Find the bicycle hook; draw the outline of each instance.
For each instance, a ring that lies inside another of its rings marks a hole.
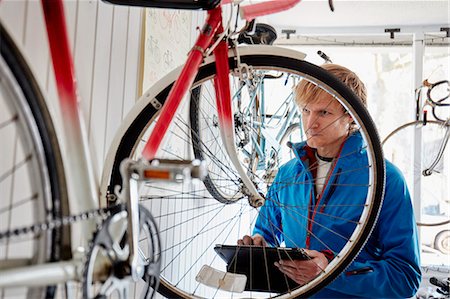
[[[331,11],[334,12],[334,7],[333,0],[328,0],[329,6]]]

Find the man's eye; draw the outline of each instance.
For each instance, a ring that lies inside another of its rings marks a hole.
[[[324,116],[331,114],[327,111],[325,110],[323,110],[322,112],[321,110],[321,115]]]
[[[305,113],[309,113],[309,110],[306,108],[302,108],[302,112]]]

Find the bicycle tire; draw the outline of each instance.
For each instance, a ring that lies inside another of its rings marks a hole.
[[[1,182],[12,181],[20,178],[20,192],[16,189],[7,194],[7,188],[2,189],[2,199],[10,201],[10,205],[1,205],[10,209],[2,209],[1,216],[10,219],[19,215],[18,219],[24,220],[28,214],[33,222],[25,224],[30,225],[44,223],[68,214],[68,199],[62,159],[54,127],[44,99],[36,81],[24,58],[0,22],[0,48],[1,52],[0,61],[0,98],[3,109],[1,130],[2,142],[5,149],[14,149],[8,141],[18,144],[19,151],[10,151],[17,157],[26,159],[12,162],[24,162],[16,164],[12,164],[7,169],[5,163],[1,164]],[[70,231],[68,227],[60,227],[52,230],[45,230],[36,235],[22,237],[17,241],[14,237],[5,239],[0,245],[2,249],[2,261],[8,260],[8,254],[14,256],[13,250],[21,252],[24,247],[32,250],[31,256],[26,257],[28,264],[37,264],[71,258],[70,239]],[[24,295],[28,298],[51,298],[55,297],[56,285],[46,287],[30,287]],[[17,227],[2,222],[1,231],[11,231]],[[13,223],[17,226],[23,226],[25,223]],[[21,199],[29,199],[26,201],[16,202]],[[3,290],[4,294],[8,294],[8,290]],[[4,155],[12,153],[5,151]]]
[[[210,252],[203,248],[198,252],[194,247],[206,239],[210,246],[224,231],[212,231],[214,221],[223,221],[223,219],[208,218],[210,214],[231,207],[238,208],[247,204],[242,201],[238,204],[224,204],[212,197],[204,196],[201,185],[187,186],[165,181],[160,184],[152,182],[143,185],[141,191],[148,191],[148,195],[141,195],[141,203],[147,206],[159,223],[162,240],[163,258],[161,281],[158,292],[169,298],[212,297],[210,293],[201,294],[198,289],[204,287],[194,282],[194,276],[203,260]],[[358,235],[349,246],[346,254],[332,265],[332,269],[308,286],[287,293],[271,295],[279,298],[308,297],[334,280],[355,258],[365,243],[377,219],[384,191],[385,172],[380,143],[375,127],[368,113],[354,94],[339,81],[320,68],[302,60],[298,52],[272,47],[254,46],[240,49],[240,61],[252,67],[265,67],[274,68],[302,75],[306,78],[313,78],[349,102],[352,115],[362,126],[370,152],[373,183],[367,213]],[[138,159],[143,140],[152,129],[152,123],[156,121],[158,108],[164,102],[179,71],[176,70],[145,93],[134,109],[129,114],[114,141],[108,155],[103,174],[102,186],[111,194],[121,183],[118,167],[123,159],[130,157]],[[181,108],[181,113],[175,118],[168,132],[173,138],[166,137],[157,156],[161,158],[181,159],[183,154],[193,157],[191,144],[182,149],[169,152],[176,144],[174,137],[187,138],[191,134],[190,130],[183,132],[188,126],[187,121],[190,114]],[[215,75],[215,67],[213,59],[209,58],[200,69],[192,89],[198,86]],[[249,215],[234,222],[248,228],[252,222]],[[229,51],[230,70],[234,70],[236,63],[233,51]],[[188,237],[188,232],[190,228],[200,230]],[[234,215],[241,215],[249,211],[237,210]],[[242,294],[244,297],[251,297],[257,293],[256,292]],[[180,222],[171,227],[171,222],[177,218]],[[199,219],[198,223],[189,223],[190,219]],[[182,258],[186,259],[183,263],[173,262]],[[192,194],[184,190],[192,186]],[[218,211],[210,208],[215,205],[219,206]],[[185,286],[193,281],[195,286]],[[210,257],[215,263],[217,256]],[[194,199],[193,205],[188,199]],[[186,236],[185,240],[177,239]],[[168,212],[173,208],[178,210]],[[241,295],[233,293],[234,297]]]
[[[247,149],[242,145],[236,132],[236,147],[250,153],[250,158],[244,157],[240,160],[248,159],[249,163],[241,162],[249,173],[258,174],[257,168],[259,160],[258,154],[255,147],[258,146],[260,141],[263,137],[261,133],[261,128],[251,126],[252,121],[260,123],[262,118],[261,111],[256,108],[253,113],[249,116],[249,120],[240,124],[235,124],[235,128],[242,127],[251,127],[246,130],[250,131],[251,138],[246,145]],[[189,113],[189,118],[191,126],[191,137],[193,145],[193,150],[195,158],[201,160],[205,160],[205,151],[202,147],[203,142],[202,140],[200,115],[199,111],[202,110],[200,98],[201,88],[197,86],[196,90],[192,90],[191,95]],[[288,159],[280,159],[282,149],[289,137],[294,136],[294,130],[301,131],[301,124],[297,123],[291,121],[280,139],[280,148],[276,150],[273,148],[269,149],[266,154],[271,156],[265,159],[270,159],[268,163],[264,163],[264,169],[258,173],[265,173],[264,177],[267,184],[271,184],[279,166],[285,163],[293,157],[293,155]],[[221,177],[217,173],[221,169],[215,170],[209,169],[210,173],[206,175],[203,181],[206,188],[213,197],[220,202],[226,204],[231,204],[245,196],[242,193],[232,189],[230,190],[231,194],[227,194],[228,186],[220,186],[221,179],[213,176]],[[253,145],[253,139],[258,140],[258,145]],[[215,138],[221,138],[217,134]],[[224,165],[218,165],[219,169]],[[279,77],[275,79],[285,79]],[[260,103],[255,104],[260,106]],[[235,178],[236,182],[239,179]],[[242,91],[240,86],[240,93]],[[223,173],[221,176],[224,177]]]
[[[445,169],[443,161],[448,161],[450,154],[450,150],[448,145],[446,146],[440,161],[437,165],[438,170],[432,171],[429,176],[425,176],[423,172],[437,157],[437,153],[440,146],[443,141],[446,130],[449,130],[450,124],[446,124],[442,121],[428,120],[425,124],[421,121],[414,121],[401,125],[388,134],[382,142],[384,148],[385,156],[401,169],[405,176],[410,190],[413,190],[412,186],[414,178],[413,171],[410,167],[412,161],[417,161],[411,155],[410,144],[413,144],[413,137],[414,131],[420,129],[422,138],[421,164],[414,166],[420,169],[421,185],[421,199],[424,203],[433,204],[438,207],[445,204],[450,205],[450,201],[445,202],[445,192],[448,181],[446,174],[441,172]],[[416,225],[424,227],[441,226],[443,230],[450,221],[450,216],[448,215],[447,220],[438,218],[432,221],[433,217],[427,217],[420,220]],[[428,214],[441,213],[438,211],[428,211],[416,211],[416,213]],[[399,144],[408,145],[407,151],[402,151],[404,150]],[[439,197],[436,186],[441,186],[441,193]]]

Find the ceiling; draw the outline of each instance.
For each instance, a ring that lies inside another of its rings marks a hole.
[[[280,44],[374,44],[381,45],[386,44],[407,45],[412,43],[413,38],[426,40],[427,44],[440,45],[450,45],[450,32],[448,32],[450,25],[450,0],[427,1],[411,0],[382,1],[366,0],[351,1],[347,0],[333,0],[335,11],[331,12],[327,0],[304,0],[295,7],[285,12],[259,18],[259,22],[267,23],[275,27],[279,36],[276,43]],[[295,30],[294,34],[287,35],[284,30]],[[395,31],[392,36],[389,30]]]

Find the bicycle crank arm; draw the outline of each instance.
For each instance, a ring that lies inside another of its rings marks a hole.
[[[129,251],[128,262],[130,266],[132,278],[135,282],[142,277],[145,270],[141,265],[138,242],[140,225],[139,214],[139,184],[146,181],[157,180],[177,181],[189,182],[193,179],[197,179],[202,180],[207,174],[205,162],[198,160],[189,161],[171,160],[161,160],[155,159],[150,162],[141,159],[137,161],[129,159],[125,159],[120,166],[123,183],[121,192],[116,192],[120,200],[127,205],[127,213],[128,222],[127,226]]]

